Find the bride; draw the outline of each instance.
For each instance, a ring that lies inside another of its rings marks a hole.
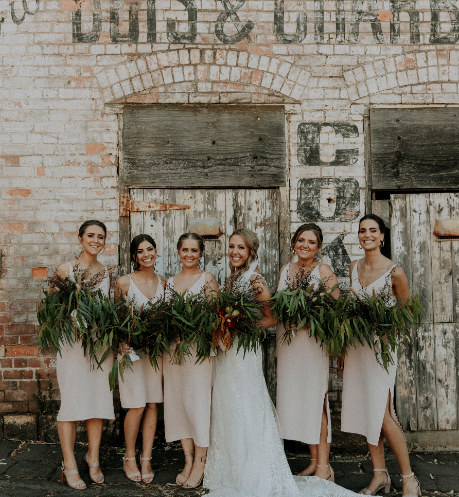
[[[203,486],[210,490],[209,497],[349,497],[356,494],[320,477],[300,477],[292,475],[284,451],[278,429],[276,411],[270,399],[262,371],[262,357],[260,351],[236,352],[237,348],[234,344],[225,354],[220,350],[214,364],[214,372],[211,421],[211,435]],[[258,292],[259,301],[268,301],[270,295],[266,282],[257,270],[257,253],[259,242],[255,233],[246,229],[237,229],[230,237],[228,253],[231,266],[231,274],[228,280],[229,286],[238,279],[238,287],[244,283]],[[277,322],[268,306],[264,306],[259,324],[267,329]]]

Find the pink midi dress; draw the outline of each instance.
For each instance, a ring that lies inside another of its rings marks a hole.
[[[366,437],[369,444],[378,445],[386,407],[389,397],[389,413],[398,424],[393,402],[395,379],[397,367],[397,354],[392,354],[395,364],[390,364],[387,372],[377,360],[374,350],[368,346],[357,343],[356,347],[349,347],[344,363],[341,423],[341,431],[360,434]],[[384,293],[390,294],[390,304],[394,305],[398,302],[392,291],[392,272],[396,265],[364,289],[361,284],[358,275],[358,261],[354,266],[352,273],[352,287],[359,296],[368,297],[373,296],[373,289],[377,295]]]
[[[157,358],[158,365],[159,369],[155,370],[154,366],[151,365],[148,354],[140,351],[135,353],[141,358],[132,363],[132,371],[127,365],[123,373],[124,381],[119,377],[119,387],[121,406],[126,409],[145,407],[147,403],[163,403],[162,373],[162,357]],[[139,308],[143,305],[145,309],[150,302],[153,303],[164,298],[164,289],[160,278],[157,274],[158,284],[154,298],[150,301],[141,291],[129,274],[130,282],[127,298],[127,302],[133,302],[135,307]]]
[[[319,444],[324,403],[326,401],[328,420],[328,429],[327,442],[331,443],[331,425],[328,398],[329,358],[326,352],[315,339],[309,336],[309,325],[298,330],[288,346],[286,341],[280,346],[281,338],[285,330],[283,324],[278,324],[276,333],[277,343],[276,353],[277,357],[277,399],[276,406],[280,427],[280,436],[285,439],[299,441],[309,444]],[[290,263],[282,271],[279,282],[278,291],[283,290],[289,286],[289,275]],[[320,277],[319,264],[312,271],[310,276],[316,290],[319,286]]]
[[[166,442],[170,442],[188,438],[193,439],[195,445],[202,447],[209,447],[210,436],[211,397],[212,387],[212,365],[213,359],[207,359],[200,364],[196,364],[196,355],[192,354],[183,359],[180,364],[172,364],[169,355],[165,352],[163,360],[164,386],[164,409]],[[195,295],[204,294],[206,274],[205,271],[195,284],[186,291],[187,295]],[[173,277],[168,280],[166,288],[166,298],[172,298],[175,289]]]
[[[57,376],[61,399],[61,405],[56,421],[78,421],[96,418],[107,419],[115,419],[112,393],[109,386],[108,375],[114,364],[114,355],[111,351],[100,367],[85,354],[81,343],[76,342],[72,344],[66,342],[62,344],[61,353],[57,355],[56,363]],[[109,296],[110,281],[108,271],[105,267],[105,274],[99,288],[104,296]],[[69,278],[75,282],[75,276],[71,265],[69,262]]]

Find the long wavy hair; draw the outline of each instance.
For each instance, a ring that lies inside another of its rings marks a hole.
[[[244,228],[241,228],[234,231],[229,238],[230,241],[233,236],[237,235],[241,236],[245,244],[249,250],[249,255],[243,266],[239,268],[235,268],[230,262],[230,267],[231,273],[227,280],[227,284],[229,285],[237,279],[240,275],[248,270],[250,265],[254,260],[258,259],[259,240],[256,234],[252,231]]]

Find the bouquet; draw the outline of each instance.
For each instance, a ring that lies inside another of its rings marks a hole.
[[[41,328],[38,338],[39,347],[51,353],[60,352],[63,343],[67,342],[72,345],[76,342],[81,341],[85,350],[92,347],[92,325],[90,316],[94,316],[94,309],[101,300],[108,301],[108,299],[104,299],[98,288],[104,276],[104,272],[98,273],[88,280],[89,270],[80,271],[77,264],[74,268],[75,281],[71,281],[69,277],[63,278],[56,272],[48,281],[50,290],[43,290],[44,297],[40,303],[37,314],[37,318]]]
[[[354,322],[354,327],[359,329],[361,336],[360,343],[364,341],[374,349],[378,362],[387,370],[389,364],[395,364],[391,353],[398,353],[400,349],[400,342],[404,339],[412,340],[411,328],[419,325],[424,315],[424,311],[417,294],[412,296],[403,303],[401,299],[395,304],[391,304],[391,295],[387,293],[376,294],[373,289],[373,295],[369,297],[358,295],[351,289],[354,297],[350,302],[348,313]]]
[[[327,329],[323,323],[329,319],[330,313],[334,307],[336,301],[331,294],[338,287],[336,286],[327,291],[322,281],[300,270],[298,279],[291,284],[287,288],[276,293],[271,299],[273,303],[272,309],[278,320],[284,325],[285,329],[283,334],[280,338],[281,345],[285,342],[290,345],[292,338],[296,336],[296,330],[302,328],[308,323],[310,323],[310,335],[317,338],[322,344],[327,344],[331,338]]]
[[[168,300],[168,310],[166,319],[164,319],[164,341],[165,347],[171,358],[171,362],[175,364],[181,364],[182,359],[192,354],[191,348],[195,348],[197,362],[201,362],[211,355],[213,347],[212,342],[212,323],[214,319],[214,310],[211,301],[207,299],[203,294],[187,296],[186,292],[179,294],[173,290],[172,298]]]
[[[219,293],[213,301],[213,307],[216,312],[215,319],[213,323],[212,343],[214,348],[218,348],[219,338],[225,348],[225,355],[237,337],[237,353],[242,346],[245,355],[246,351],[251,349],[256,351],[259,343],[266,338],[266,331],[257,324],[261,316],[261,310],[264,304],[257,299],[258,292],[246,283],[239,280],[235,280],[227,287],[227,291]]]

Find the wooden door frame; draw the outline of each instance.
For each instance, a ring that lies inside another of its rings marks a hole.
[[[275,104],[284,108],[285,122],[286,161],[285,168],[285,186],[273,186],[268,188],[275,188],[279,190],[279,244],[280,250],[279,259],[280,267],[289,262],[290,230],[291,223],[290,208],[290,163],[291,159],[289,154],[290,146],[289,133],[291,116],[301,114],[301,105],[297,104]],[[119,216],[119,264],[120,272],[127,273],[130,267],[129,260],[130,232],[130,217],[123,217]],[[123,125],[124,127],[123,115],[124,105],[119,105],[116,110],[118,117],[118,195],[129,194],[130,189],[136,186],[124,184],[123,163]],[[225,185],[223,189],[241,188],[237,186]],[[184,187],[164,186],[164,188],[174,188],[185,189]],[[150,188],[163,188],[152,185]],[[149,188],[143,185],[141,188]],[[221,106],[223,104],[213,104]],[[262,106],[267,104],[258,104]]]

